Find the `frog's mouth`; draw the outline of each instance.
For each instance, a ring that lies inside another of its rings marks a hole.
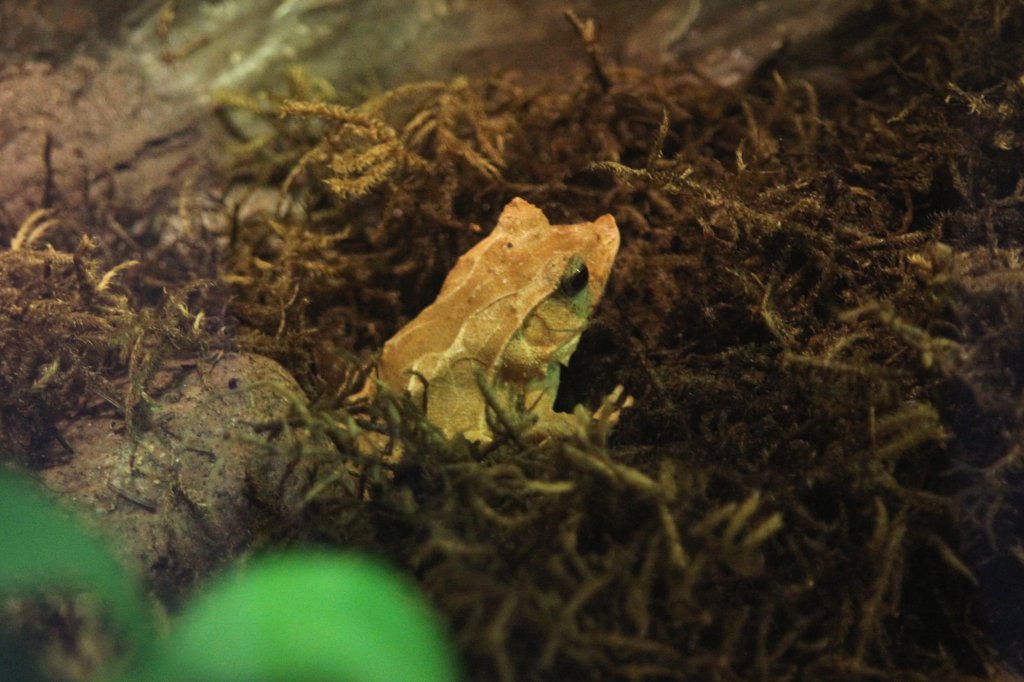
[[[576,348],[585,324],[552,326],[542,317],[534,315],[528,318],[526,323],[520,331],[514,335],[503,351],[500,364],[505,379],[514,383],[525,383],[558,374],[560,366],[568,366],[570,359]]]
[[[585,320],[568,320],[561,316],[554,319],[550,313],[542,315],[539,311],[528,317],[520,335],[521,341],[531,348],[538,365],[557,366],[568,366],[570,359],[577,347],[582,333],[587,325]]]

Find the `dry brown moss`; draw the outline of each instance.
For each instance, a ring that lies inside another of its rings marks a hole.
[[[314,101],[285,103],[283,120],[320,121],[321,131],[291,151],[293,165],[262,174],[285,179],[306,210],[286,228],[249,225],[254,234],[277,234],[283,244],[266,259],[279,279],[266,290],[244,286],[239,301],[275,288],[286,330],[304,329],[306,347],[372,347],[426,303],[455,257],[472,239],[471,223],[488,226],[504,201],[521,194],[563,221],[613,212],[623,230],[623,249],[608,296],[565,379],[563,402],[591,401],[620,380],[637,399],[609,449],[592,433],[532,450],[504,440],[485,450],[442,444],[406,405],[386,397],[354,414],[406,444],[407,457],[391,478],[377,476],[366,512],[332,524],[332,503],[311,499],[310,518],[317,531],[384,552],[413,569],[454,627],[476,679],[611,679],[952,679],[984,674],[988,655],[983,628],[1009,615],[976,609],[991,560],[1014,575],[1019,494],[1021,313],[1019,168],[1020,64],[1024,11],[1017,3],[876,3],[816,45],[783,50],[739,92],[726,92],[682,69],[642,74],[603,59],[585,22],[576,22],[591,57],[592,73],[564,88],[526,89],[511,79],[408,86],[353,107]],[[323,276],[285,266],[298,243],[309,262],[343,262],[346,275],[322,289]],[[286,307],[285,288],[310,294],[302,310]],[[357,449],[337,435],[339,449],[356,458]],[[1012,656],[1019,641],[998,642]]]
[[[0,253],[0,434],[4,440],[3,455],[18,457],[36,466],[43,464],[32,457],[50,438],[60,438],[57,423],[90,402],[110,402],[118,407],[130,425],[145,421],[145,390],[161,358],[176,350],[199,349],[207,331],[202,314],[188,309],[191,294],[208,285],[201,281],[182,287],[155,306],[143,306],[121,280],[141,263],[127,260],[108,267],[99,251],[98,240],[82,235],[74,251],[59,250],[51,244],[76,238],[51,211],[40,210],[30,216],[12,237],[6,250]]]
[[[1021,584],[1020,529],[1024,310],[1020,181],[1024,10],[1016,1],[876,2],[817,44],[785,48],[739,91],[725,91],[680,67],[647,74],[608,62],[585,21],[575,21],[591,60],[591,73],[567,83],[535,88],[506,77],[409,85],[354,104],[297,74],[286,97],[234,98],[223,116],[237,125],[240,182],[286,188],[286,197],[257,210],[258,189],[236,209],[219,268],[234,345],[273,354],[324,400],[287,416],[279,426],[330,438],[338,452],[337,465],[361,472],[355,493],[328,475],[309,494],[301,525],[282,532],[374,549],[413,571],[451,623],[475,679],[962,679],[991,673],[991,643],[1013,664],[1024,659],[1002,591]],[[619,381],[637,398],[609,445],[598,428],[539,448],[522,446],[512,433],[486,448],[444,442],[407,401],[383,394],[342,411],[336,398],[353,393],[362,381],[352,354],[371,351],[428,302],[455,260],[516,194],[542,206],[556,222],[614,213],[623,231],[623,249],[607,296],[563,381],[563,404],[593,403]],[[144,379],[157,350],[198,341],[198,307],[178,298],[148,309],[88,254],[31,249],[29,225],[19,247],[0,256],[10,383],[4,415],[29,407],[37,432],[72,405],[77,385],[96,385],[120,364]],[[376,429],[404,448],[399,466],[367,458],[355,442],[358,429]],[[187,273],[206,273],[211,264],[190,251]],[[236,117],[241,110],[267,124],[258,135]],[[74,338],[67,356],[52,351],[57,338]]]
[[[683,72],[640,74],[594,59],[594,77],[560,91],[521,91],[506,81],[446,86],[467,100],[462,116],[439,116],[446,88],[433,83],[353,108],[292,103],[285,112],[319,115],[330,127],[299,163],[332,191],[313,200],[394,250],[374,266],[393,268],[403,289],[412,270],[436,283],[466,239],[430,236],[435,227],[487,222],[505,199],[521,193],[566,220],[613,211],[624,229],[624,248],[608,300],[579,351],[588,368],[567,373],[581,400],[622,379],[639,400],[610,452],[586,438],[526,452],[507,443],[479,455],[430,443],[412,448],[392,487],[382,478],[374,492],[376,521],[354,536],[413,566],[454,625],[477,676],[648,679],[825,676],[931,679],[982,672],[985,645],[977,627],[1000,619],[998,611],[967,616],[987,558],[1013,547],[1017,418],[1009,414],[1017,387],[1000,368],[1020,357],[1017,240],[1005,227],[1020,216],[1007,155],[1019,153],[1012,134],[1019,91],[1012,68],[1021,9],[999,2],[980,8],[879,4],[867,15],[855,64],[836,61],[828,75],[785,53],[742,93],[726,93]],[[417,120],[433,120],[435,147],[425,149],[410,132]],[[388,114],[388,107],[416,91],[419,113]],[[385,309],[409,314],[429,301],[426,293]],[[966,409],[959,397],[965,384],[975,400]],[[987,258],[974,249],[982,242],[997,249]],[[385,314],[383,337],[398,324]]]

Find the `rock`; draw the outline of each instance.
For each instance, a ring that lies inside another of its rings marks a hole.
[[[163,389],[151,407],[150,426],[133,437],[122,418],[113,415],[79,418],[63,426],[63,437],[74,452],[65,462],[40,472],[40,480],[111,542],[111,546],[146,578],[158,596],[174,602],[207,574],[223,566],[258,542],[269,527],[280,527],[302,507],[302,497],[322,462],[290,454],[300,432],[267,428],[289,411],[289,401],[303,395],[294,379],[275,361],[252,354],[227,354],[212,364],[190,364],[163,372]]]

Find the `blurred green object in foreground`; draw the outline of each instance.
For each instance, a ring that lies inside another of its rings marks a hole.
[[[336,680],[350,682],[452,682],[460,678],[456,656],[439,620],[412,583],[381,562],[362,555],[331,553],[326,551],[281,553],[260,559],[217,580],[172,622],[170,637],[154,641],[152,623],[135,581],[120,567],[102,544],[82,530],[30,484],[0,472],[0,596],[52,589],[93,590],[118,623],[134,660],[115,662],[109,678],[158,682],[202,680],[206,682],[292,680]],[[31,662],[22,651],[0,641],[0,677],[16,668],[21,679],[32,675]]]
[[[128,635],[136,639],[148,636],[150,622],[137,584],[118,564],[102,542],[84,531],[63,511],[46,499],[31,482],[0,472],[0,596],[34,590],[59,588],[94,591],[110,609],[118,624]]]
[[[460,678],[454,654],[439,622],[413,584],[382,563],[361,555],[312,552],[269,556],[214,583],[174,624],[170,638],[159,645],[155,657],[142,663],[139,678],[156,681],[187,680],[343,680],[353,682],[451,682]]]

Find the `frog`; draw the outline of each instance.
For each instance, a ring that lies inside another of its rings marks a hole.
[[[574,414],[554,411],[562,366],[567,366],[606,287],[620,243],[619,229],[613,216],[607,213],[592,221],[573,224],[551,224],[541,209],[522,198],[514,198],[503,209],[492,232],[460,257],[446,277],[437,298],[386,342],[375,366],[375,378],[394,392],[407,394],[422,407],[428,419],[450,439],[458,434],[473,442],[491,442],[496,405],[501,410],[517,408],[530,414],[534,422],[526,432],[538,441],[571,430],[577,422]],[[620,385],[592,417],[618,419],[619,408],[625,406]]]

